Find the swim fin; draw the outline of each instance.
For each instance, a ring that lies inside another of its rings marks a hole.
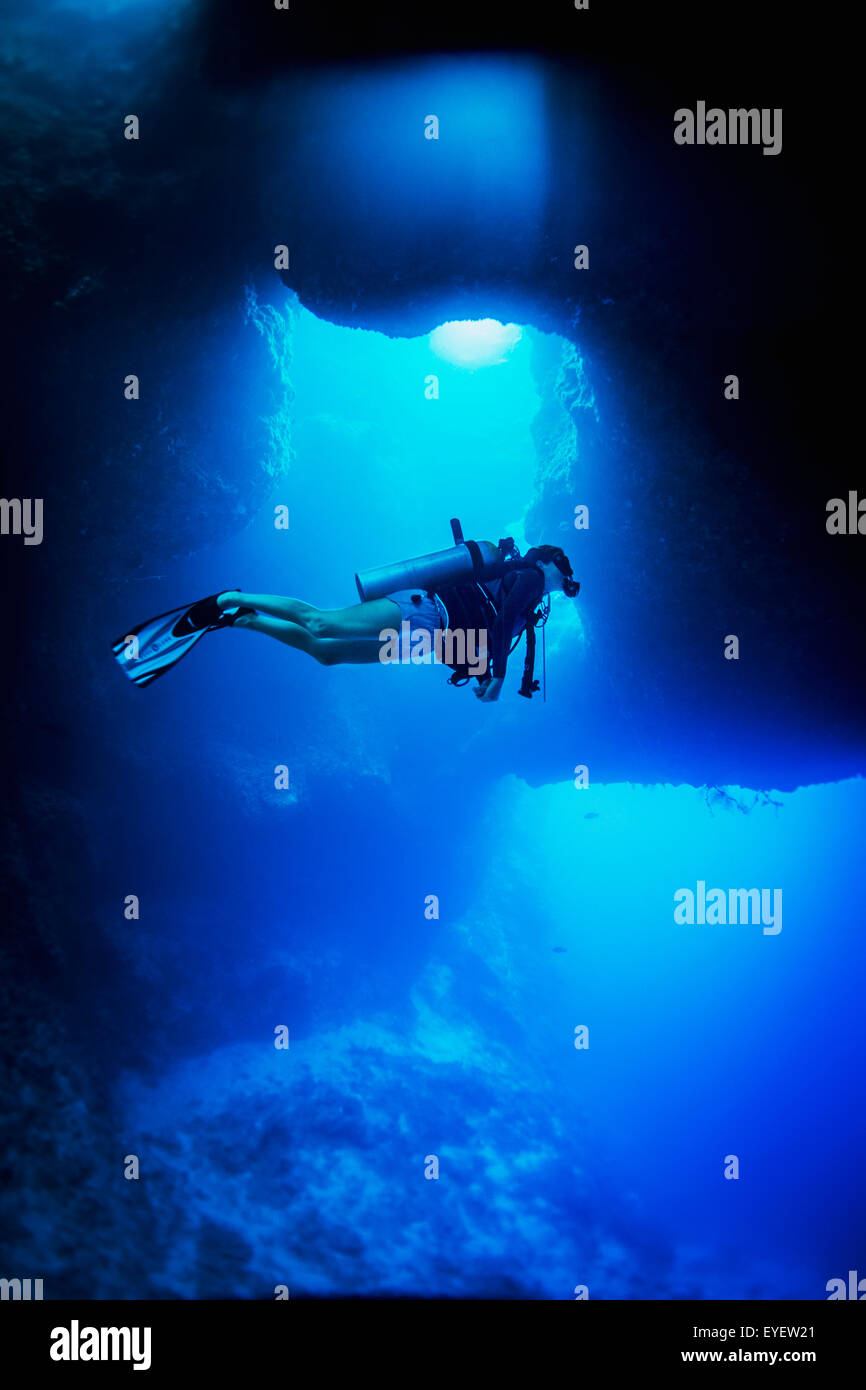
[[[113,655],[124,674],[137,685],[146,686],[177,664],[206,632],[230,626],[238,616],[255,610],[240,607],[232,611],[221,612],[217,606],[217,594],[180,608],[168,611],[133,627],[112,645]]]

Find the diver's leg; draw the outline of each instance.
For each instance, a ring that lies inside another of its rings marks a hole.
[[[353,664],[365,664],[379,661],[380,644],[376,640],[364,639],[334,639],[317,637],[299,625],[263,614],[258,613],[239,617],[233,625],[237,628],[243,627],[264,633],[289,646],[302,651],[324,665]]]
[[[303,626],[257,612],[238,617],[233,624],[233,628],[246,628],[264,633],[290,646],[314,656],[315,639]]]
[[[299,599],[274,595],[252,594],[241,591],[228,591],[219,596],[217,602],[220,609],[237,606],[250,607],[260,613],[301,626],[314,636],[325,638],[376,638],[383,629],[399,629],[403,617],[399,606],[391,599],[381,598],[334,610],[319,609]]]
[[[376,638],[386,629],[399,631],[403,613],[397,603],[385,597],[356,604],[342,609],[324,610],[314,610],[305,618],[304,625],[316,636],[329,639]]]
[[[295,598],[264,594],[249,594],[243,591],[234,590],[221,593],[217,599],[217,606],[222,611],[228,608],[239,606],[254,608],[259,612],[304,626],[307,617],[319,611],[313,606]]]

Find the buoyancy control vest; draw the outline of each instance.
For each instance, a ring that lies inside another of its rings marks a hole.
[[[507,655],[514,651],[524,631],[527,639],[527,649],[522,682],[518,693],[529,699],[539,688],[539,682],[534,680],[535,626],[546,618],[546,613],[536,607],[543,597],[543,577],[534,564],[521,564],[518,559],[500,578],[442,587],[435,591],[448,613],[448,627],[454,631],[483,633],[489,660],[493,652],[495,630],[509,593],[522,574],[534,568],[539,576],[538,595],[506,637],[509,644]],[[466,684],[473,674],[467,662],[446,662],[454,672],[448,682],[456,687]]]
[[[355,579],[362,603],[403,589],[418,588],[429,594],[437,594],[447,609],[450,630],[487,630],[487,651],[492,652],[493,634],[502,603],[521,572],[535,569],[541,582],[538,596],[527,608],[523,622],[513,637],[509,653],[514,650],[524,629],[527,636],[527,654],[519,693],[529,699],[540,685],[533,677],[535,653],[535,627],[545,623],[549,610],[549,599],[536,612],[536,605],[543,598],[543,577],[534,558],[522,558],[511,537],[500,539],[498,543],[465,541],[459,520],[453,518],[450,524],[455,545],[449,549],[357,573]],[[472,676],[467,666],[447,663],[454,672],[448,683],[463,686]]]

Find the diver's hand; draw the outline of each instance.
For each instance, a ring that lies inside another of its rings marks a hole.
[[[476,696],[483,702],[488,703],[498,700],[503,684],[503,678],[488,678],[484,685],[479,685],[475,692]]]

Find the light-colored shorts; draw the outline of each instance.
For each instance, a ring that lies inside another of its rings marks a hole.
[[[429,597],[425,591],[417,589],[409,589],[390,593],[385,596],[395,602],[401,610],[402,620],[410,623],[409,642],[416,631],[427,631],[431,636],[431,648],[433,633],[447,626],[447,612],[438,597]],[[401,659],[410,655],[404,640],[404,635],[400,627],[399,634]]]

